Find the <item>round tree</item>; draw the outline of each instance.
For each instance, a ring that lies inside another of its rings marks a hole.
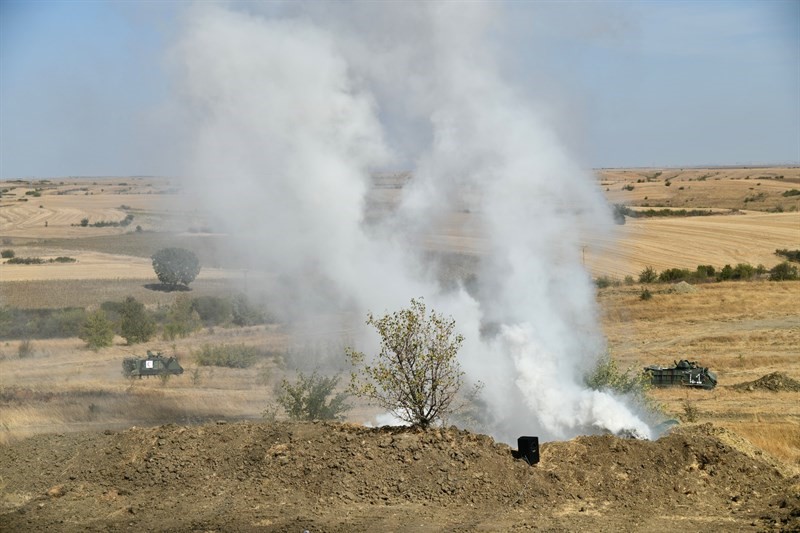
[[[426,428],[455,410],[454,402],[462,385],[463,375],[456,357],[463,340],[462,335],[454,333],[455,325],[454,320],[432,312],[428,315],[423,301],[412,299],[410,307],[378,318],[369,313],[367,324],[375,326],[381,338],[380,351],[370,364],[364,365],[366,355],[348,348],[346,352],[353,365],[360,368],[351,374],[350,392],[373,401],[402,420],[414,425]]]
[[[201,269],[199,261],[196,255],[191,251],[180,248],[164,248],[155,253],[152,257],[152,262],[154,270],[158,278],[163,284],[175,287],[179,285],[188,286],[197,276]]]

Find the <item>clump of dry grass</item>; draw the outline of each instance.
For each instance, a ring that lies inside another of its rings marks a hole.
[[[800,471],[800,425],[795,422],[787,421],[780,423],[754,422],[737,422],[726,424],[727,428],[746,438],[755,445],[775,457],[791,465]]]

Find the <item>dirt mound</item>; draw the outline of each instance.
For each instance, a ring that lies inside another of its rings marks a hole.
[[[800,392],[800,382],[788,376],[784,373],[778,372],[774,372],[753,381],[741,383],[732,386],[733,389],[740,391],[753,391],[766,390],[774,392]]]
[[[12,530],[62,531],[121,530],[278,530],[345,531],[425,529],[430,530],[596,529],[629,530],[700,529],[731,530],[800,527],[800,505],[792,481],[764,460],[746,455],[720,438],[723,432],[708,425],[677,428],[656,442],[618,439],[612,436],[593,436],[541,445],[541,463],[532,467],[513,457],[512,449],[487,437],[452,428],[421,432],[406,428],[372,428],[343,424],[320,423],[218,424],[187,427],[172,425],[112,432],[37,436],[3,447],[0,457],[0,522]]]
[[[685,281],[680,282],[675,284],[669,289],[669,292],[674,293],[681,294],[685,294],[697,292],[697,289],[690,284]]]

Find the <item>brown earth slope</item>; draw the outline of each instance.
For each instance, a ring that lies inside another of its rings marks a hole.
[[[571,441],[543,444],[540,463],[533,467],[512,457],[512,449],[487,437],[453,429],[421,432],[404,428],[376,428],[326,423],[219,424],[133,428],[120,432],[39,435],[4,447],[0,460],[1,499],[0,526],[7,531],[339,531],[596,530],[633,531],[678,530],[736,531],[773,529],[796,530],[800,525],[797,478],[789,478],[765,457],[731,434],[708,425],[680,427],[656,442],[625,440],[610,436],[579,437]]]

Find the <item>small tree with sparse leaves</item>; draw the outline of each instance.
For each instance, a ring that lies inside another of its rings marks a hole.
[[[343,413],[351,408],[346,402],[349,394],[342,392],[334,394],[335,389],[339,382],[339,376],[324,377],[314,372],[310,377],[300,373],[297,380],[293,384],[284,379],[281,385],[281,393],[276,400],[283,408],[290,419],[297,420],[328,420],[343,419]]]
[[[356,369],[351,374],[350,392],[367,399],[388,410],[400,419],[413,425],[425,428],[458,409],[454,402],[463,383],[463,373],[457,360],[457,353],[463,341],[463,337],[455,332],[455,321],[432,311],[428,316],[423,299],[412,299],[410,307],[378,318],[369,313],[367,323],[375,327],[381,337],[380,352],[369,364],[364,364],[367,356],[350,348],[346,348],[346,354]]]

